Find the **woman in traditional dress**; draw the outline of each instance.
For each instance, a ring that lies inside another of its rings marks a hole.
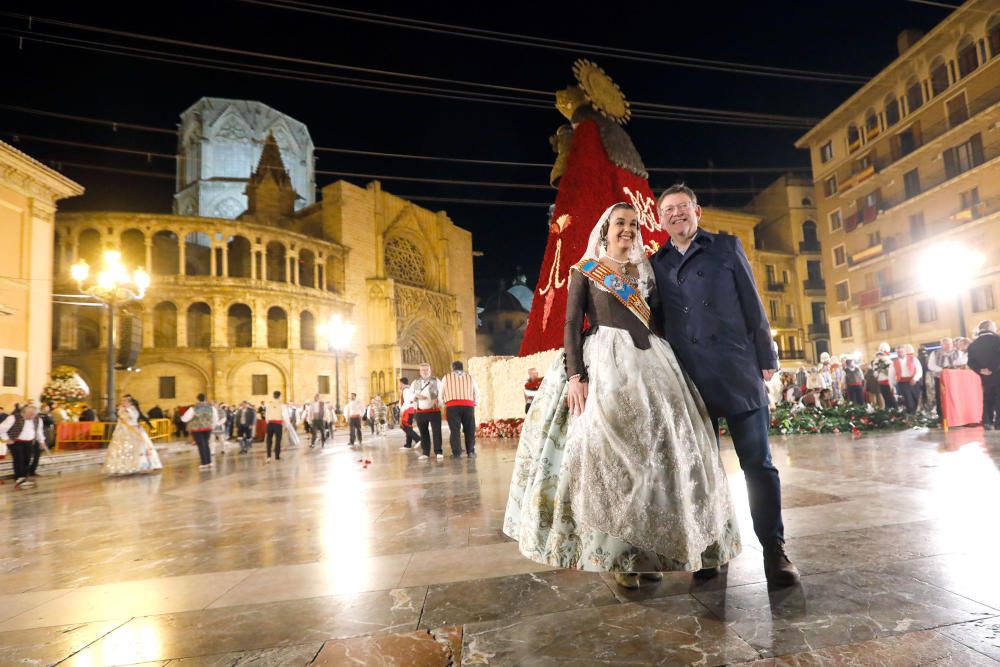
[[[162,469],[162,464],[147,432],[139,423],[140,413],[128,396],[122,398],[118,408],[118,421],[107,449],[102,470],[107,475],[125,475],[143,472],[157,471]]]
[[[640,577],[657,581],[663,571],[692,571],[721,566],[740,552],[741,544],[727,481],[709,416],[696,388],[681,369],[670,346],[649,327],[656,325],[647,303],[655,301],[655,281],[645,253],[635,209],[624,201],[607,208],[591,234],[587,255],[571,269],[564,350],[551,365],[526,418],[519,443],[504,524],[504,533],[518,541],[521,554],[539,563],[590,571],[610,571],[622,587],[638,588]],[[583,331],[584,316],[590,326]]]

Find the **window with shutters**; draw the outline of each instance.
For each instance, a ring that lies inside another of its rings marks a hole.
[[[158,397],[161,399],[172,399],[176,398],[176,376],[162,376],[158,378]]]

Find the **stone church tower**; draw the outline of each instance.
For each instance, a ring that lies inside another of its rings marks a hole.
[[[255,167],[261,159],[268,137],[272,137],[281,154],[277,159],[287,173],[296,196],[293,208],[299,210],[315,203],[314,146],[307,128],[304,124],[259,102],[206,97],[201,99],[181,114],[176,181],[173,209],[175,214],[234,219],[248,208],[246,191]]]

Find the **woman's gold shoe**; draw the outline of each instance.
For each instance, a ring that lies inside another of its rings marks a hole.
[[[639,575],[635,573],[614,572],[614,578],[617,584],[623,588],[631,590],[638,589],[639,587]]]

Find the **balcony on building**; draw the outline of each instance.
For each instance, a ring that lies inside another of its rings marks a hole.
[[[784,292],[786,285],[784,282],[773,281],[768,278],[766,290],[770,292]]]
[[[796,328],[794,318],[788,317],[773,317],[769,319],[771,327],[777,329],[792,329]]]
[[[790,350],[779,350],[779,360],[801,360],[805,359],[805,351],[800,349],[794,349]]]
[[[816,240],[812,240],[808,241],[801,241],[799,244],[799,253],[817,253],[821,252],[821,245],[820,241]]]
[[[811,337],[824,337],[829,335],[829,325],[826,321],[822,323],[812,323],[808,325],[808,335]]]
[[[812,292],[818,292],[825,293],[826,289],[824,278],[808,278],[803,281],[803,288],[807,293]]]

